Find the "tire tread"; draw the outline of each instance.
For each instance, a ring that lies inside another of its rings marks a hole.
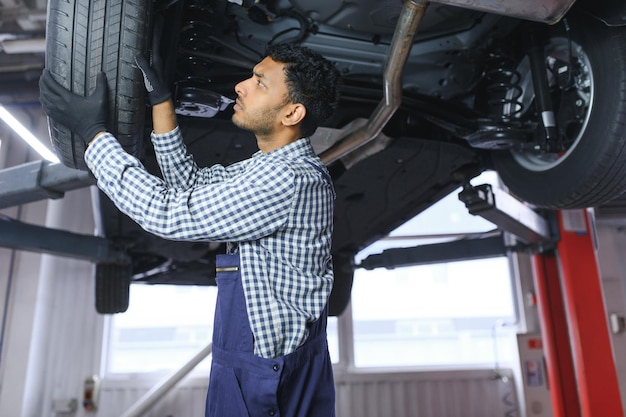
[[[109,128],[126,151],[136,156],[141,156],[145,113],[143,85],[139,83],[140,75],[134,64],[134,55],[146,52],[147,44],[147,30],[151,0],[103,0],[99,1],[83,0],[50,0],[47,24],[46,63],[56,81],[77,94],[88,95],[95,87],[95,81],[98,73],[104,71],[107,75],[109,91]],[[87,170],[84,160],[85,145],[81,139],[56,122],[49,120],[49,128],[52,145],[63,164],[73,168]]]

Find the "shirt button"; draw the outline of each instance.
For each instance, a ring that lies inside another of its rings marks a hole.
[[[279,364],[274,364],[272,368],[272,369],[277,372],[281,369],[280,368]]]
[[[268,415],[270,416],[274,416],[276,413],[274,409],[273,408],[269,408],[271,409],[268,409]]]

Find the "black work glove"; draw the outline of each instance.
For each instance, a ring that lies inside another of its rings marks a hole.
[[[165,86],[161,79],[159,68],[157,66],[151,67],[147,59],[141,55],[135,55],[135,62],[142,73],[145,87],[148,93],[148,98],[151,105],[155,105],[163,102],[169,99],[171,96],[169,89]]]
[[[107,82],[105,73],[99,73],[96,80],[96,87],[93,93],[86,97],[75,94],[56,82],[48,69],[44,69],[39,81],[40,99],[44,112],[52,119],[65,126],[80,137],[87,145],[99,132],[107,130],[106,123],[108,112]]]

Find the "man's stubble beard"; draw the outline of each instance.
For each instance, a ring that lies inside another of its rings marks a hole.
[[[257,136],[270,136],[274,131],[274,124],[277,112],[286,104],[283,103],[278,106],[271,108],[258,109],[251,113],[244,113],[245,109],[243,106],[240,111],[234,113],[231,119],[236,126],[240,128],[251,132]],[[245,120],[236,119],[237,113],[241,116],[245,116]]]

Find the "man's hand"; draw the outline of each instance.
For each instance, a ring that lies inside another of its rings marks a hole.
[[[80,96],[71,92],[54,80],[49,70],[45,69],[39,81],[40,93],[40,99],[44,112],[52,119],[68,128],[88,144],[99,132],[106,131],[106,122],[108,114],[108,103],[106,75],[102,72],[97,75],[96,87],[93,93],[87,97]]]
[[[155,67],[156,68],[151,67],[147,59],[141,55],[135,55],[135,61],[137,66],[141,71],[143,75],[144,83],[146,89],[148,93],[148,98],[151,105],[159,104],[167,100],[171,97],[171,93],[161,80],[159,68]]]

